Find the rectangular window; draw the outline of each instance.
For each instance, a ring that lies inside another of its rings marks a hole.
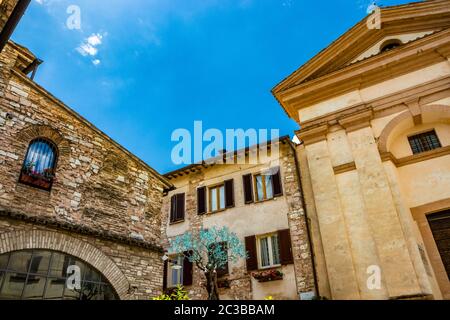
[[[167,283],[168,288],[173,288],[177,286],[178,285],[183,285],[183,270],[184,256],[182,255],[177,255],[173,256],[170,256],[168,262]]]
[[[174,223],[182,221],[184,221],[185,215],[185,194],[183,193],[181,194],[177,194],[173,196],[172,196],[171,200],[170,219],[170,223]]]
[[[281,266],[280,251],[278,237],[278,233],[267,235],[257,237],[258,253],[258,260],[259,268],[263,269]]]
[[[428,151],[435,150],[433,149],[441,148],[441,144],[439,140],[435,131],[435,130],[411,136],[408,138],[413,154],[417,154]]]
[[[209,188],[209,206],[210,212],[214,212],[219,211],[225,209],[225,185],[223,184],[218,186],[212,187]]]
[[[262,201],[274,198],[273,185],[273,176],[271,175],[265,175],[259,174],[254,176],[255,189],[256,193],[256,197],[257,201]]]

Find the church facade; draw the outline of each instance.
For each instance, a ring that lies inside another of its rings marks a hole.
[[[429,1],[379,9],[351,29],[273,89],[273,93],[288,115],[302,127],[296,134],[303,143],[298,149],[306,207],[310,218],[320,293],[332,299],[450,299],[449,275],[450,271],[449,241],[450,233],[450,1]]]

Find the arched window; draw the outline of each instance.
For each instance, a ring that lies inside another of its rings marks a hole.
[[[37,138],[30,143],[25,159],[20,178],[20,182],[29,185],[46,190],[50,190],[54,179],[56,163],[57,163],[57,146],[52,142],[43,138]]]
[[[402,43],[400,40],[396,39],[392,39],[385,41],[380,47],[380,52],[384,52],[392,50],[402,45]]]
[[[106,278],[91,266],[73,256],[54,251],[42,250],[23,250],[0,255],[0,300],[10,299],[17,300],[63,300],[118,300],[118,296],[113,288]]]

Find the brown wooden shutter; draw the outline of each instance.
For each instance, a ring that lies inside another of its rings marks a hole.
[[[189,260],[186,256],[183,261],[183,285],[185,286],[189,286],[193,284],[193,263],[189,261]],[[192,253],[188,252],[183,253],[188,256]]]
[[[227,262],[223,267],[218,269],[217,272],[218,277],[222,277],[229,274],[229,265],[228,260]],[[226,251],[228,254],[228,244],[227,242],[223,242],[219,244],[222,248],[222,250]]]
[[[252,176],[253,175],[249,174],[243,176],[244,195],[245,204],[253,203],[254,202],[253,197],[252,177]]]
[[[165,292],[167,288],[168,269],[168,260],[166,260],[165,262],[164,260],[163,273],[163,292]]]
[[[246,262],[247,266],[247,271],[253,271],[258,269],[257,249],[256,242],[256,236],[245,237],[245,244],[248,255],[248,257]]]
[[[205,214],[207,210],[206,207],[206,187],[202,187],[197,189],[197,210],[199,215]]]
[[[291,240],[290,231],[291,230],[287,229],[286,230],[282,230],[278,232],[278,237],[280,249],[280,260],[282,265],[294,264],[293,263],[293,258]]]
[[[176,195],[175,195],[171,197],[171,201],[170,218],[170,222],[174,222],[176,221],[176,217],[177,197]]]
[[[276,172],[272,177],[272,180],[274,197],[278,197],[283,195],[282,185],[281,178],[281,171],[280,167],[275,168]]]
[[[231,208],[235,206],[234,195],[234,180],[230,179],[232,180],[229,180],[225,181],[225,204],[226,208]]]
[[[182,194],[178,194],[177,197],[177,221],[179,221],[184,220],[185,214],[185,195],[184,193]]]

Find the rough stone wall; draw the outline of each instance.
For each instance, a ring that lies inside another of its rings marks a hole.
[[[0,0],[0,32],[2,31],[4,27],[14,8],[18,2],[18,0]]]
[[[312,256],[312,250],[309,237],[307,221],[305,214],[305,208],[303,200],[296,159],[295,151],[291,148],[289,148],[281,163],[283,167],[284,191],[288,203],[289,211],[288,215],[289,221],[289,227],[291,234],[296,280],[299,293],[314,292],[315,288],[314,274]]]
[[[153,170],[113,141],[47,92],[24,76],[14,67],[30,60],[29,51],[9,42],[0,56],[0,212],[12,212],[26,218],[45,219],[56,224],[73,226],[73,232],[56,228],[51,229],[58,234],[65,234],[94,246],[111,259],[126,277],[131,294],[124,297],[128,299],[146,299],[161,293],[163,269],[159,248],[161,244],[160,219],[163,191],[170,185]],[[43,137],[54,142],[58,150],[55,178],[51,191],[45,191],[19,183],[19,178],[29,144],[34,139]],[[48,230],[39,224],[21,223],[2,215],[0,219],[0,237],[5,237],[7,232],[30,230]],[[96,231],[93,235],[80,233],[79,230]],[[91,263],[95,257],[88,257],[87,263]],[[135,242],[146,243],[144,247]],[[108,235],[104,239],[100,235]]]
[[[166,186],[151,169],[126,152],[111,140],[33,83],[12,70],[18,54],[9,44],[0,57],[1,68],[0,81],[1,90],[0,97],[0,189],[0,206],[31,215],[43,215],[68,222],[119,234],[123,236],[159,243],[160,239],[160,212],[163,190]],[[58,146],[59,155],[56,171],[56,177],[51,192],[43,191],[18,183],[19,176],[30,141],[38,137],[47,137]]]
[[[275,202],[281,218],[287,214],[291,238],[294,262],[296,287],[299,293],[308,292],[315,292],[314,274],[305,214],[297,169],[294,149],[286,143],[280,148],[281,154],[279,161],[282,173],[284,195]],[[218,289],[221,298],[235,300],[250,300],[254,298],[256,288],[252,284],[252,277],[247,271],[245,262],[241,264],[230,264],[230,273],[221,280],[228,280],[230,287]],[[185,192],[186,201],[185,206],[185,223],[188,222],[188,230],[195,233],[207,224],[208,215],[197,215],[197,189],[200,185],[205,186],[205,170],[189,173],[188,181],[188,187],[173,191],[174,193]],[[194,285],[187,288],[191,299],[207,299],[207,293],[204,286],[205,278],[203,274],[198,268],[194,267],[193,276]],[[164,197],[162,209],[162,233],[167,236],[168,222],[170,211],[170,195]],[[226,175],[217,169],[217,176],[223,180],[231,178],[232,170]],[[270,221],[265,221],[267,228],[266,232],[274,231]],[[235,179],[235,198],[238,202],[236,184],[242,182]],[[165,249],[169,247],[169,238],[165,237],[164,244]],[[235,171],[239,172],[248,168],[236,166]],[[288,212],[284,212],[283,200],[287,202]],[[273,200],[258,204],[262,206],[270,205]],[[222,219],[227,219],[227,210],[224,211]],[[248,208],[244,208],[241,214],[245,215],[246,210],[252,210]],[[256,167],[252,169],[253,173],[257,172],[260,168]],[[290,281],[285,279],[279,283],[280,287],[284,285],[283,281]],[[171,181],[177,186],[176,179]],[[209,170],[216,170],[217,166]],[[247,224],[252,225],[250,219]],[[280,295],[281,299],[286,298]]]
[[[101,270],[108,280],[115,284],[114,280],[121,276],[125,276],[125,280],[120,282],[121,288],[114,287],[118,292],[121,299],[136,299],[147,300],[162,293],[162,273],[163,263],[160,257],[160,254],[152,250],[148,250],[138,247],[111,241],[101,239],[94,237],[72,233],[15,220],[2,218],[0,221],[0,245],[10,232],[21,234],[25,234],[33,231],[41,231],[45,238],[52,239],[51,235],[56,232],[58,236],[65,237],[65,243],[52,243],[51,240],[47,241],[43,238],[42,242],[48,242],[47,247],[59,252],[63,250],[56,250],[61,246],[69,248],[74,247],[71,242],[75,244],[79,241],[82,247],[73,249],[67,253],[76,252],[72,255],[79,257],[89,256],[89,258],[83,260],[92,265],[97,257],[89,253],[90,246],[86,246],[86,243],[101,251],[108,258],[120,269],[119,274],[112,273],[108,278],[108,270]],[[23,237],[18,237],[14,242],[9,244],[13,248],[34,248],[33,242]],[[0,253],[14,251],[4,247],[0,246]],[[104,257],[99,265],[106,264]]]

